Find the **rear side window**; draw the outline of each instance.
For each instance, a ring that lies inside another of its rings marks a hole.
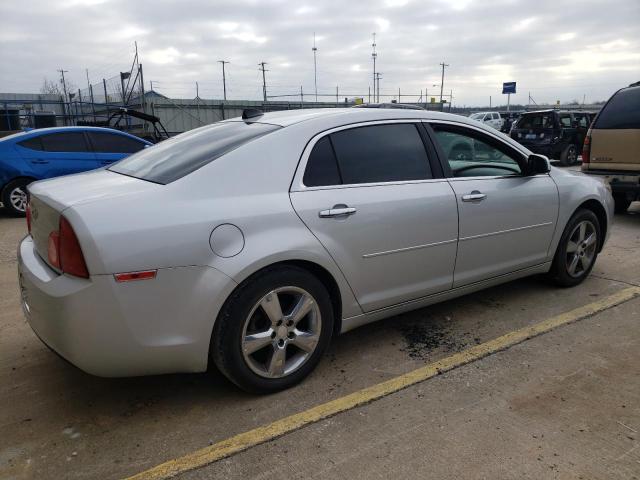
[[[145,149],[118,162],[109,168],[109,170],[126,175],[160,184],[168,184],[198,169],[234,149],[254,139],[275,131],[281,127],[269,124],[237,122],[223,122],[198,128],[164,141],[148,149]]]
[[[562,114],[559,118],[561,126],[567,128],[571,127],[572,125],[572,120],[570,115],[566,114]]]
[[[82,132],[63,132],[52,134],[44,135],[40,137],[44,151],[53,152],[65,152],[69,153],[78,152],[88,152],[89,148]]]
[[[145,146],[145,144],[132,138],[122,135],[99,132],[89,132],[88,134],[95,153],[134,153],[142,150]]]
[[[405,124],[394,124],[359,127],[334,133],[330,135],[344,184],[354,184],[428,179],[432,177],[429,163],[424,144],[416,125],[409,123]]]
[[[18,144],[25,148],[27,148],[33,150],[41,151],[43,149],[42,144],[40,137],[35,137],[19,142],[18,143]]]
[[[553,113],[537,113],[535,114],[526,114],[522,115],[517,124],[517,129],[525,129],[548,128],[553,128],[554,124],[553,117]]]
[[[342,183],[340,174],[337,162],[329,136],[325,136],[316,143],[309,157],[303,180],[304,185],[311,187],[316,186],[323,186],[338,185]]]
[[[632,87],[618,92],[611,98],[597,117],[594,128],[599,129],[636,129],[640,128],[640,87]]]

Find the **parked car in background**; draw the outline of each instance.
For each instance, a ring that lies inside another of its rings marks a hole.
[[[632,201],[640,200],[640,86],[635,86],[622,89],[615,93],[602,109],[594,121],[584,141],[582,171],[587,174],[603,177],[610,185],[615,202],[616,212],[626,212]]]
[[[507,112],[499,112],[503,120],[503,124],[501,130],[504,134],[509,134],[514,123],[519,119],[523,112],[515,111],[517,112],[511,111]]]
[[[33,181],[82,172],[106,166],[152,144],[147,141],[118,130],[96,127],[52,127],[17,133],[0,139],[0,198],[6,210],[12,215],[19,216],[26,214],[27,194],[26,186]]]
[[[481,122],[498,130],[501,130],[503,125],[503,120],[499,112],[478,112],[470,115],[469,119],[475,120]]]
[[[589,126],[590,121],[589,112],[575,112],[556,110],[542,110],[544,111],[524,112],[512,128],[510,133],[511,137],[532,151],[560,161],[562,165],[567,166],[577,163],[580,151]]]
[[[289,387],[306,377],[320,361],[333,336],[374,321],[529,275],[547,273],[560,287],[576,286],[588,276],[609,233],[614,201],[602,181],[550,167],[549,162],[494,129],[461,116],[421,110],[350,108],[294,110],[262,114],[254,109],[243,116],[185,132],[102,170],[30,184],[29,233],[19,245],[18,273],[24,313],[39,338],[66,359],[89,373],[106,377],[205,371],[212,364],[238,386],[253,392],[271,392]],[[453,145],[472,145],[469,155],[455,155]]]

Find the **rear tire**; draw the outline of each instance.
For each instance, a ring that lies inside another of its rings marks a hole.
[[[251,393],[270,393],[289,388],[304,379],[318,364],[330,341],[333,330],[333,310],[329,293],[320,280],[302,268],[286,265],[265,269],[241,284],[232,294],[223,307],[216,321],[210,347],[210,358],[224,375],[242,389]]]
[[[626,195],[622,194],[616,194],[613,196],[615,204],[615,213],[622,214],[626,213],[632,202],[632,201],[628,199]]]
[[[560,160],[561,165],[565,166],[569,166],[577,163],[578,159],[577,147],[574,145],[568,145],[563,151],[561,155]]]
[[[18,179],[10,182],[6,185],[2,192],[2,202],[5,209],[11,216],[18,217],[24,217],[26,214],[26,209],[28,196],[26,187],[32,181],[28,179]]]
[[[562,287],[572,287],[581,283],[590,273],[596,261],[601,240],[601,228],[597,216],[590,210],[580,208],[571,218],[567,224],[558,245],[549,275],[556,284]]]

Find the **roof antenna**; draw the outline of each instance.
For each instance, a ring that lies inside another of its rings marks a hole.
[[[247,120],[260,117],[264,115],[264,112],[258,109],[250,108],[243,110],[241,119],[242,118],[243,120]]]

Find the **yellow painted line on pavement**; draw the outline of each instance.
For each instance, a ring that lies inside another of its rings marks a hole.
[[[281,419],[274,422],[234,436],[180,457],[166,462],[128,478],[128,480],[154,480],[167,479],[177,475],[212,463],[279,437],[308,425],[368,403],[434,377],[438,375],[503,350],[564,325],[589,317],[634,298],[640,295],[640,287],[629,287],[597,301],[551,318],[541,322],[506,334],[394,378]]]

